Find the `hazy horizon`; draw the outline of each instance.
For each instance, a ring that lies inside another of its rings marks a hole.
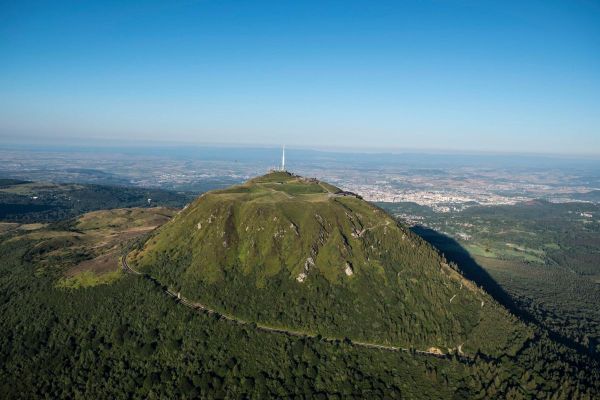
[[[429,147],[416,148],[400,147],[356,146],[332,145],[328,146],[310,145],[291,145],[284,143],[262,143],[240,142],[233,143],[221,142],[182,141],[164,140],[135,140],[100,138],[48,138],[40,137],[16,138],[10,137],[0,143],[0,149],[21,149],[25,150],[37,148],[52,151],[56,150],[85,149],[95,150],[116,149],[147,149],[151,150],[162,149],[167,152],[172,149],[185,148],[193,148],[204,149],[208,148],[227,149],[272,149],[279,152],[284,145],[288,151],[309,151],[329,153],[372,154],[383,154],[398,155],[407,154],[460,156],[464,155],[500,157],[506,156],[540,158],[600,160],[600,153],[592,153],[588,152],[580,153],[520,151],[448,149]]]

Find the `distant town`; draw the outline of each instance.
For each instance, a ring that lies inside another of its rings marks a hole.
[[[291,149],[289,153],[287,166],[289,170],[301,175],[323,179],[345,190],[357,193],[367,200],[375,202],[410,202],[429,207],[435,212],[444,213],[463,210],[474,205],[508,205],[540,199],[555,202],[599,202],[600,174],[596,164],[570,166],[567,162],[563,165],[543,167],[538,166],[534,158],[529,165],[515,167],[510,165],[488,167],[457,164],[451,156],[439,156],[426,164],[415,155],[388,156],[382,160],[372,155],[300,151]],[[157,152],[132,151],[90,152],[70,150],[41,152],[22,149],[0,149],[0,155],[4,161],[0,169],[0,176],[13,178],[66,183],[90,183],[123,185],[180,191],[201,192],[242,182],[280,165],[281,149],[233,150],[225,148],[211,148],[198,154],[162,155]]]

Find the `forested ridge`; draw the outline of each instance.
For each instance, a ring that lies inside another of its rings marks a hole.
[[[77,216],[89,211],[122,207],[154,207],[159,206],[182,207],[194,197],[190,192],[176,192],[167,190],[112,186],[92,184],[61,184],[23,181],[12,179],[0,179],[0,221],[27,223],[54,222]]]

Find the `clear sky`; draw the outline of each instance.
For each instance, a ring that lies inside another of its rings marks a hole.
[[[266,1],[45,1],[37,2],[0,0],[0,142],[40,137],[49,142],[59,138],[149,141],[156,140],[204,143],[256,144],[365,148],[469,150],[600,154],[600,2],[595,0],[547,1]]]

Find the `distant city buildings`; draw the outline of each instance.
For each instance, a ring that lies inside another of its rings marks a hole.
[[[409,202],[428,207],[439,213],[456,212],[475,205],[508,205],[536,199],[542,199],[553,202],[585,202],[578,195],[596,190],[599,177],[597,170],[583,172],[569,168],[551,169],[529,168],[489,168],[470,166],[437,167],[433,169],[419,168],[411,164],[390,164],[383,161],[361,161],[361,156],[357,153],[355,162],[348,162],[348,158],[340,160],[327,153],[320,153],[311,157],[298,157],[294,159],[294,172],[305,177],[315,177],[374,202]],[[195,192],[199,193],[216,188],[223,188],[261,174],[269,168],[286,169],[285,149],[272,151],[272,159],[257,158],[252,160],[202,159],[168,156],[119,154],[62,152],[36,153],[14,150],[0,150],[0,155],[4,161],[0,171],[4,176],[39,181],[112,184]],[[228,157],[228,151],[223,151],[219,157]],[[593,218],[582,215],[586,219]]]

